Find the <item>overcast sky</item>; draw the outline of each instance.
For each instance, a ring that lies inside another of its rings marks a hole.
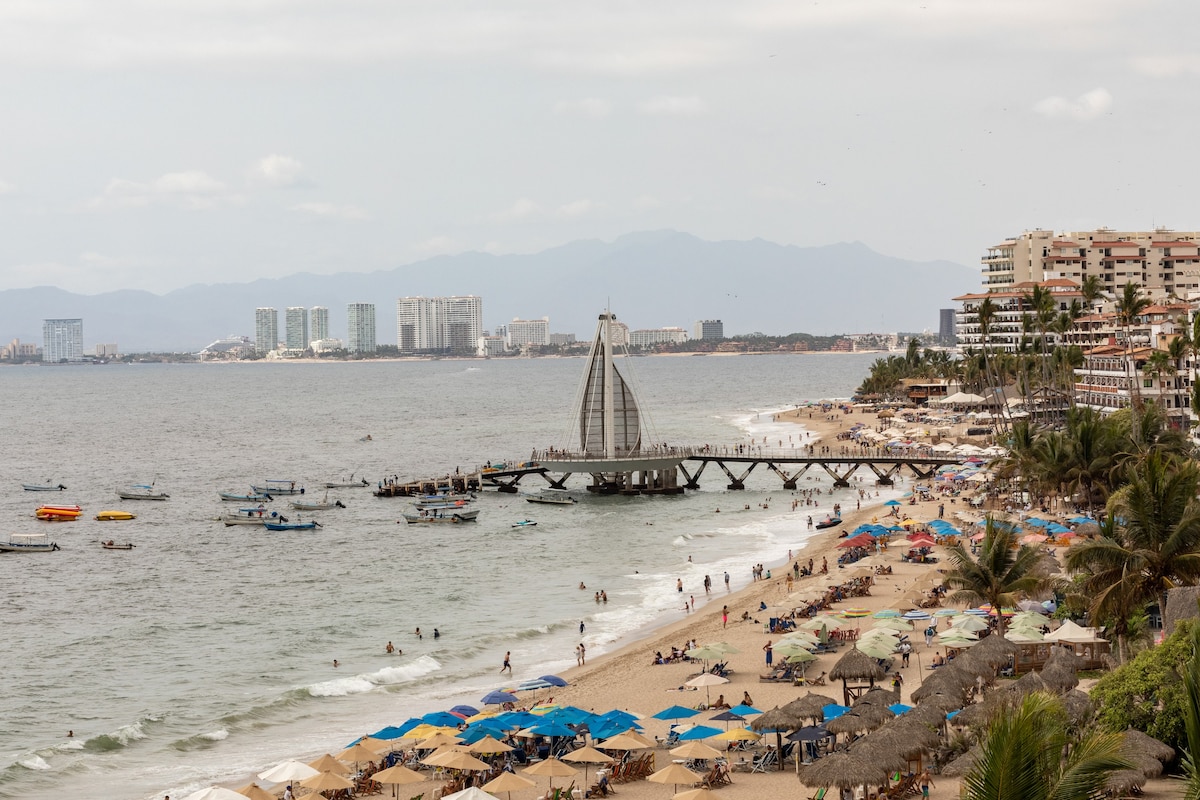
[[[888,255],[976,264],[985,247],[1028,228],[1200,228],[1200,194],[1193,188],[1200,51],[1189,39],[1200,15],[1197,3],[1099,0],[729,0],[410,2],[403,0],[0,0],[0,289],[52,284],[83,294],[128,287],[163,292],[183,286],[312,272],[370,271],[464,250],[531,252],[579,238],[611,239],[629,231],[674,228],[711,240],[761,238],[800,246],[859,240]]]

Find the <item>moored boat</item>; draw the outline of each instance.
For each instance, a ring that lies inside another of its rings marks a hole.
[[[40,520],[47,521],[66,521],[78,519],[82,512],[81,506],[51,505],[42,505],[37,508],[35,512],[35,517]]]
[[[510,527],[515,528],[537,526],[538,523],[535,521],[524,519],[515,523]]]
[[[60,549],[56,543],[50,541],[45,533],[36,533],[32,534],[10,534],[8,541],[0,541],[0,551],[13,552],[45,552],[56,551]]]
[[[328,510],[334,508],[345,508],[345,506],[339,499],[332,502],[325,500],[317,502],[291,501],[289,504],[293,509],[305,511],[311,511]]]
[[[132,550],[135,546],[133,543],[117,543],[111,540],[101,542],[102,548],[108,550]]]
[[[448,501],[437,499],[439,500],[419,500],[412,505],[419,510],[448,510],[461,509],[466,507],[469,501],[467,500],[460,500]]]
[[[23,491],[36,491],[40,492],[59,491],[63,491],[67,489],[66,485],[56,484],[48,481],[44,484],[22,484]]]
[[[538,504],[559,505],[573,505],[577,503],[577,500],[562,490],[544,490],[541,494],[527,495],[525,498],[527,502]]]
[[[331,481],[324,483],[325,488],[362,488],[370,485],[369,481],[364,478],[355,479],[352,473],[345,482]]]
[[[238,509],[236,513],[227,513],[222,515],[220,519],[226,526],[243,525],[262,525],[279,517],[278,512],[270,511],[261,506],[259,507]]]
[[[266,521],[263,526],[268,530],[273,531],[304,530],[309,530],[322,527],[320,524],[314,521],[301,522],[273,521]]]
[[[248,493],[218,492],[219,496],[223,501],[246,502],[252,502],[256,503],[273,501],[273,499],[269,494],[255,493]]]
[[[264,481],[263,485],[252,485],[251,490],[256,493],[260,494],[279,495],[297,495],[306,493],[304,487],[295,481],[286,479],[269,479]]]
[[[162,501],[169,499],[170,495],[164,492],[157,491],[153,484],[147,485],[144,484],[140,485],[133,485],[116,491],[119,498],[126,500],[143,500]]]
[[[456,523],[476,521],[479,510],[447,510],[429,510],[403,514],[404,519],[408,524],[429,523]]]
[[[104,510],[99,512],[95,515],[95,519],[99,521],[130,520],[135,519],[136,515],[130,512],[119,510]]]

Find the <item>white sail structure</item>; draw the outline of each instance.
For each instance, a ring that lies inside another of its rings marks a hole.
[[[641,438],[641,426],[637,402],[630,387],[615,366],[610,326],[615,316],[607,312],[600,316],[596,335],[590,351],[579,413],[580,450],[586,455],[613,458],[636,455],[640,452]]]

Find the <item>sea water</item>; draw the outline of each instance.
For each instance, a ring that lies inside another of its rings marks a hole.
[[[853,497],[851,490],[823,496],[822,508],[791,512],[792,496],[769,471],[755,472],[745,491],[730,492],[719,469],[705,471],[701,490],[674,497],[595,497],[573,478],[579,504],[567,507],[526,504],[521,496],[489,492],[478,498],[479,522],[459,525],[402,525],[407,501],[372,497],[371,488],[329,490],[347,506],[322,512],[292,512],[282,496],[270,506],[290,517],[319,519],[322,529],[279,533],[218,522],[219,515],[245,503],[222,503],[216,494],[268,479],[293,480],[307,488],[305,499],[324,498],[326,480],[428,477],[497,460],[526,458],[534,448],[570,446],[571,414],[583,368],[582,359],[74,366],[0,369],[7,420],[0,430],[0,533],[46,531],[63,549],[50,554],[0,554],[0,653],[6,691],[0,692],[0,798],[151,798],[245,777],[285,758],[338,750],[358,736],[461,701],[474,704],[492,689],[571,667],[581,621],[590,655],[682,613],[676,578],[703,604],[703,576],[719,585],[727,569],[736,588],[748,582],[754,562],[778,563],[810,534],[802,519]],[[847,397],[866,373],[870,355],[780,355],[627,359],[624,366],[650,422],[643,441],[720,446],[766,439],[769,446],[803,447],[804,428],[772,421],[771,412],[825,397]],[[78,522],[44,523],[31,517],[42,502],[80,504],[86,513]],[[119,500],[118,487],[149,483],[172,496],[165,502]],[[95,512],[113,508],[134,511],[133,522],[96,522]],[[62,493],[24,493],[20,484],[65,483]],[[104,551],[106,539],[136,543],[133,551]],[[513,677],[498,675],[504,652],[512,651]],[[531,493],[545,483],[531,475],[520,486]],[[512,528],[528,517],[538,526]],[[384,653],[388,640],[403,653]]]

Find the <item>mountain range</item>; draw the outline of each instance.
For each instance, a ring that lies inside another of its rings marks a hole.
[[[269,305],[280,310],[280,333],[283,337],[283,309],[289,306],[328,306],[331,336],[344,339],[348,302],[375,303],[378,343],[395,343],[395,299],[404,296],[478,295],[483,298],[484,326],[490,330],[511,320],[550,317],[550,330],[591,338],[597,315],[608,307],[632,329],[677,326],[690,330],[698,319],[722,319],[726,336],[756,332],[777,335],[799,332],[827,335],[844,333],[937,330],[939,309],[953,306],[950,298],[979,287],[978,271],[949,261],[915,262],[879,254],[859,242],[813,247],[782,245],[759,239],[744,241],[707,241],[680,231],[630,233],[613,241],[579,240],[532,254],[498,255],[476,252],[439,256],[381,271],[324,275],[303,273],[245,283],[196,284],[161,295],[131,289],[84,296],[52,287],[0,290],[0,339],[41,343],[43,318],[83,318],[86,351],[96,343],[118,343],[121,352],[195,352],[214,340],[232,334],[254,336],[255,308]]]

